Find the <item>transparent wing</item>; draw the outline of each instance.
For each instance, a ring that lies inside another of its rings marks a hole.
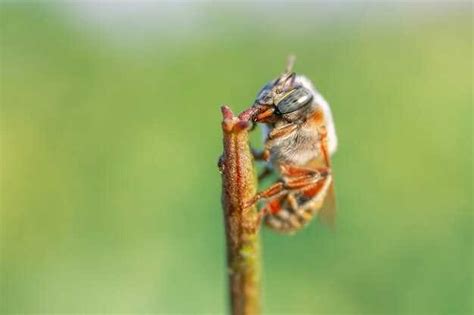
[[[323,224],[334,230],[336,229],[336,199],[334,185],[334,177],[327,192],[325,197],[323,205],[319,213],[319,221]]]
[[[328,147],[328,142],[327,133],[325,133],[326,137],[323,138],[318,144],[320,149],[321,155],[319,162],[320,165],[330,170],[331,176],[331,182],[325,197],[323,203],[322,207],[319,212],[319,221],[328,226],[333,230],[335,230],[336,216],[336,198],[334,186],[334,175],[333,171],[331,167],[331,153]],[[326,125],[327,119],[325,119],[323,110],[315,113],[314,120],[316,125],[319,129],[326,130]]]

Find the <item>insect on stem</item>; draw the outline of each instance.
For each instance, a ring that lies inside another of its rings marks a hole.
[[[267,227],[282,234],[293,234],[304,228],[314,218],[319,216],[322,222],[333,225],[335,216],[334,180],[331,165],[331,155],[336,151],[337,141],[333,119],[329,105],[306,77],[293,73],[294,56],[289,56],[286,71],[277,78],[264,85],[252,106],[236,118],[228,107],[222,107],[223,121],[222,125],[224,152],[219,162],[222,178],[222,201],[226,230],[230,297],[232,314],[259,314],[259,277],[260,259],[258,234],[260,221]],[[259,123],[266,126],[267,133],[264,140],[264,148],[261,155],[256,155],[266,166],[270,173],[277,175],[278,179],[268,187],[257,193],[253,158],[248,142],[248,134],[251,124]],[[263,200],[259,213],[254,204]]]

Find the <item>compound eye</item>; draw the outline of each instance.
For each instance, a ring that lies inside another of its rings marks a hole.
[[[269,84],[265,85],[257,95],[256,101],[261,104],[271,104],[272,102],[272,83],[267,83]]]
[[[308,90],[302,87],[300,87],[291,91],[284,96],[276,105],[279,112],[283,114],[290,113],[302,108],[306,105],[309,104],[313,97],[312,93]]]

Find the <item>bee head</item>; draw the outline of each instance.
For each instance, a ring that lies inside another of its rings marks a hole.
[[[267,122],[281,118],[290,118],[287,114],[293,113],[307,107],[311,102],[313,98],[313,92],[298,82],[296,74],[292,70],[294,58],[290,58],[286,71],[280,76],[274,80],[266,84],[257,95],[256,101],[254,106],[259,107],[254,118],[254,121],[263,121]]]

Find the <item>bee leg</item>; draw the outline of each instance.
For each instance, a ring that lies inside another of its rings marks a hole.
[[[314,200],[313,205],[318,211],[321,207],[325,197],[332,182],[331,170],[329,168],[309,169],[286,165],[282,167],[282,174],[284,175],[285,183],[285,187],[289,190],[299,192],[305,197]]]
[[[257,193],[253,198],[244,203],[243,207],[244,209],[249,207],[253,205],[260,200],[265,198],[269,198],[277,195],[284,191],[285,189],[283,182],[279,181],[278,181],[266,189],[261,192]]]
[[[318,172],[323,173],[327,169],[325,168],[321,169],[317,168],[309,168],[298,166],[291,165],[287,164],[282,164],[280,167],[281,174],[286,177],[290,178],[294,177],[307,176],[311,175],[312,176],[317,175]]]
[[[280,218],[287,222],[285,224],[293,229],[297,229],[303,226],[307,222],[311,219],[311,215],[302,214],[301,207],[298,203],[294,193],[288,194],[286,199],[287,201],[288,209],[285,211],[277,214]]]
[[[286,198],[287,201],[289,206],[290,206],[291,210],[296,211],[298,208],[298,203],[294,194],[288,194]]]
[[[260,224],[263,218],[268,215],[278,215],[282,209],[282,202],[285,198],[290,211],[288,220],[290,220],[293,227],[297,227],[310,219],[322,206],[324,199],[332,180],[330,173],[322,171],[322,172],[306,169],[299,169],[302,173],[307,172],[311,174],[296,176],[292,178],[286,178],[284,185],[278,185],[281,183],[276,183],[266,190],[258,194],[250,201],[249,206],[260,199],[265,198],[275,197],[266,203],[264,207],[260,210],[258,222]],[[313,201],[307,206],[303,208],[299,205],[294,193],[299,193]],[[275,188],[277,184],[279,189]]]
[[[284,137],[288,135],[294,131],[298,128],[298,125],[296,124],[290,123],[292,124],[288,124],[278,127],[274,128],[268,135],[268,140],[273,140],[279,138]]]
[[[275,213],[277,218],[271,222],[275,223],[275,221],[283,222],[284,221],[288,231],[292,230],[294,231],[300,228],[308,222],[322,209],[327,194],[332,182],[331,174],[326,176],[321,178],[317,181],[297,189],[292,190],[293,193],[288,194],[286,198],[287,202],[287,207],[286,211],[279,212]],[[299,204],[294,193],[295,193],[296,193],[307,201]]]
[[[305,196],[317,199],[321,199],[327,191],[329,187],[329,186],[332,182],[332,176],[330,175],[320,181],[320,182],[309,185],[301,190],[302,192]]]
[[[268,136],[267,139],[265,147],[262,151],[259,151],[251,147],[251,151],[253,156],[255,160],[260,161],[268,161],[270,157],[270,148],[273,140],[286,136],[298,128],[296,124],[286,124],[286,125],[273,129]]]
[[[290,165],[285,164],[280,166],[280,171],[284,179],[285,185],[288,189],[298,189],[317,182],[319,181],[330,173],[330,169],[325,167],[321,168],[307,168],[298,166]]]
[[[321,178],[318,173],[317,175],[304,175],[292,178],[287,178],[285,182],[285,186],[289,189],[292,190],[296,190],[305,188],[306,186],[314,184],[321,180],[323,178]]]
[[[261,223],[261,222],[266,215],[270,214],[274,214],[280,211],[281,209],[282,200],[287,197],[284,195],[282,196],[278,196],[268,201],[260,210],[258,214],[259,214],[258,221],[259,227]]]
[[[306,188],[319,183],[325,180],[330,176],[330,172],[329,171],[325,171],[323,172],[317,172],[314,174],[303,175],[294,177],[286,178],[285,181],[285,187],[290,190],[302,190],[306,189]]]
[[[288,124],[277,128],[273,129],[267,137],[263,151],[259,152],[253,149],[252,150],[253,155],[256,160],[263,161],[269,161],[270,157],[270,149],[273,145],[275,141],[279,139],[288,135],[299,127],[295,124]]]
[[[261,192],[257,193],[254,197],[245,203],[243,204],[244,208],[248,208],[260,200],[272,197],[277,195],[285,191],[290,190],[296,190],[301,189],[307,186],[315,183],[319,181],[324,174],[328,174],[328,171],[321,171],[303,168],[300,168],[295,166],[287,166],[287,170],[291,167],[291,171],[293,172],[292,177],[289,173],[285,178],[284,181],[280,180]]]
[[[257,221],[257,227],[260,228],[261,226],[262,221],[267,214],[270,213],[270,209],[269,209],[268,205],[265,205],[265,206],[260,209],[259,209]]]
[[[329,175],[321,181],[317,183],[308,186],[301,190],[302,194],[308,198],[312,200],[305,208],[301,209],[301,212],[308,212],[312,214],[317,213],[323,206],[326,195],[327,195],[332,183],[332,177],[333,176]]]

